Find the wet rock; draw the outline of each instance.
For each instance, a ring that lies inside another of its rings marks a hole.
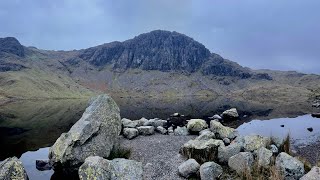
[[[49,160],[36,160],[36,168],[40,171],[44,171],[53,169],[52,168],[52,167],[49,162]]]
[[[99,180],[103,180],[107,179],[112,180],[120,180],[124,179],[133,180],[141,180],[143,171],[142,167],[142,163],[134,161],[135,160],[119,159],[115,159],[111,161],[97,156],[90,156],[85,160],[85,164],[84,162],[79,169],[79,176],[80,180],[89,180],[94,179]]]
[[[187,127],[188,131],[193,132],[200,132],[200,131],[205,129],[208,128],[208,125],[205,120],[199,119],[192,119],[188,121]]]
[[[312,129],[314,128],[310,127],[306,129],[311,132],[314,130]]]
[[[230,157],[231,157],[241,152],[242,146],[240,144],[236,143],[232,143],[231,145],[227,146],[219,146],[218,151],[218,160],[220,163],[227,164]]]
[[[223,171],[222,167],[218,164],[214,162],[206,162],[200,166],[200,176],[201,180],[213,180],[217,179],[222,175]]]
[[[28,180],[28,177],[23,166],[21,161],[17,158],[15,157],[11,157],[13,158],[8,158],[1,162],[0,165],[0,179],[3,180]]]
[[[122,124],[124,128],[133,128],[137,127],[138,123],[137,121],[133,121],[129,119],[125,118],[124,118],[120,121],[122,121]]]
[[[155,130],[154,126],[141,126],[137,128],[139,132],[140,135],[145,135],[143,136],[149,135],[153,135],[155,132]]]
[[[220,146],[224,146],[223,142],[220,140],[210,139],[208,140],[191,140],[186,143],[181,147],[180,152],[183,155],[188,158],[191,158],[197,160],[197,162],[202,163],[210,161],[216,161],[218,157],[218,147]]]
[[[194,159],[190,159],[188,160],[183,163],[178,167],[178,171],[181,176],[187,178],[191,176],[191,175],[195,175],[198,171],[200,167],[199,163]]]
[[[270,149],[273,154],[278,154],[279,152],[279,151],[276,145],[272,144],[271,146],[270,144]]]
[[[211,121],[210,122],[210,129],[214,134],[215,132],[216,137],[221,139],[226,138],[233,139],[237,137],[239,135],[237,130],[234,129],[229,127],[224,126],[219,122],[213,120]]]
[[[158,126],[156,129],[156,131],[162,134],[167,134],[168,131],[163,127],[162,126]]]
[[[271,158],[273,154],[272,151],[269,150],[263,147],[259,148],[256,152],[255,151],[257,159],[258,163],[259,166],[267,168],[267,166],[268,168],[271,162]]]
[[[300,180],[319,180],[320,178],[320,168],[318,167],[313,167],[307,174],[303,176]]]
[[[239,115],[236,108],[232,108],[232,109],[227,110],[222,113],[223,120],[224,119],[235,119],[239,117]]]
[[[286,153],[282,152],[277,156],[275,165],[276,165],[277,170],[279,170],[283,176],[285,180],[297,179],[301,178],[304,174],[305,172],[303,163],[301,162],[297,159],[291,156]]]
[[[189,135],[188,129],[185,127],[180,127],[178,126],[174,131],[174,135],[179,136],[184,136]]]
[[[138,130],[135,128],[124,128],[123,131],[123,136],[128,139],[132,139],[138,136],[139,134]]]
[[[249,171],[250,173],[254,160],[253,155],[249,152],[241,152],[229,158],[228,162],[228,166],[232,169],[236,171],[239,175],[242,175],[244,172]]]
[[[54,169],[62,169],[65,171],[77,171],[79,167],[85,160],[88,156],[97,155],[103,157],[108,157],[113,147],[118,141],[118,137],[121,130],[121,125],[120,112],[119,108],[113,99],[107,95],[99,95],[85,111],[81,119],[74,124],[68,133],[63,133],[56,141],[54,145],[50,148],[49,155],[50,163]]]

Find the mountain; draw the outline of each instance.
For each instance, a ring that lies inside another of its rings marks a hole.
[[[217,54],[210,52],[204,45],[185,35],[175,32],[156,30],[122,42],[113,42],[104,44],[86,49],[69,51],[49,51],[21,45],[17,39],[11,37],[7,38],[0,38],[0,95],[3,99],[18,98],[26,99],[31,98],[70,98],[90,96],[99,92],[106,92],[119,97],[159,98],[163,100],[167,99],[171,100],[176,97],[186,96],[209,97],[227,96],[236,99],[241,98],[249,101],[282,102],[286,103],[291,102],[306,101],[320,92],[320,76],[291,72],[264,70],[253,70],[226,59]]]

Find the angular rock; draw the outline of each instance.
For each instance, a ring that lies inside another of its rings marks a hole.
[[[218,157],[218,147],[220,146],[224,146],[223,142],[220,140],[210,139],[208,140],[191,140],[186,143],[181,147],[180,152],[183,155],[188,158],[191,158],[197,160],[197,162],[202,163],[210,161],[216,161]]]
[[[240,144],[236,143],[232,143],[231,145],[227,146],[219,146],[218,151],[218,160],[220,163],[227,164],[230,157],[231,157],[239,153],[240,153],[241,149],[242,148]]]
[[[162,126],[158,126],[156,129],[156,131],[162,134],[167,134],[168,131],[163,127]]]
[[[303,176],[300,180],[319,180],[320,178],[320,168],[318,167],[313,167],[308,173]]]
[[[27,173],[26,173],[21,161],[17,158],[15,157],[11,157],[13,158],[8,158],[1,162],[0,165],[0,179],[3,180],[28,180],[28,178]]]
[[[107,95],[99,95],[85,111],[80,120],[74,124],[68,133],[63,133],[56,141],[54,145],[50,148],[49,155],[50,163],[54,169],[62,169],[66,171],[76,171],[86,158],[93,155],[97,155],[103,157],[108,157],[113,147],[117,142],[121,129],[121,125],[120,112],[119,108],[113,99]]]
[[[52,168],[52,167],[49,162],[49,160],[36,160],[36,169],[40,171],[42,171],[51,170]]]
[[[187,127],[188,131],[193,132],[200,132],[200,131],[205,129],[208,128],[208,124],[206,123],[207,122],[201,119],[192,119],[188,121]]]
[[[84,164],[79,168],[79,176],[80,180],[92,180],[90,179],[103,180],[107,179],[110,180],[120,180],[124,179],[129,180],[141,180],[143,171],[142,167],[142,163],[134,161],[135,160],[119,159],[115,159],[111,161],[97,156],[91,156],[86,159]]]
[[[166,120],[156,119],[150,119],[150,120],[145,122],[144,125],[145,126],[152,126],[156,128],[159,126],[166,127],[167,123],[167,122]]]
[[[205,131],[207,132],[202,132],[201,135],[200,135],[195,139],[198,140],[204,140],[215,139],[215,134],[210,131]]]
[[[238,131],[232,128],[224,126],[219,122],[213,120],[211,121],[210,122],[210,129],[214,134],[215,132],[216,137],[221,138],[219,139],[227,138],[232,139],[236,138],[239,134]]]
[[[200,176],[201,180],[213,180],[217,179],[222,175],[223,171],[222,167],[218,164],[214,162],[206,162],[200,166]]]
[[[305,171],[304,168],[304,164],[297,159],[291,156],[286,153],[282,152],[277,156],[275,165],[278,171],[279,170],[283,176],[285,180],[299,179],[300,178],[304,175]]]
[[[250,173],[254,160],[253,155],[249,152],[241,152],[229,158],[228,162],[228,166],[232,169],[236,171],[239,175],[242,175],[244,172],[249,171]]]
[[[143,126],[147,121],[148,123],[148,119],[147,119],[143,117],[140,119],[135,121],[137,122],[137,127]]]
[[[187,178],[197,173],[200,167],[199,163],[194,159],[189,159],[183,163],[178,167],[178,171],[181,176]]]
[[[259,135],[250,135],[242,137],[241,142],[243,143],[244,151],[249,152],[249,151],[251,152],[258,149],[262,147],[266,147],[270,142],[270,138],[261,136]]]
[[[139,132],[140,135],[145,135],[143,136],[149,135],[153,135],[155,132],[155,128],[152,126],[141,126],[137,128]]]
[[[178,126],[174,131],[174,135],[179,136],[184,136],[189,135],[189,133],[186,127],[180,127]]]
[[[138,136],[139,134],[138,130],[135,128],[124,128],[123,131],[123,136],[128,139],[132,139]]]
[[[222,113],[222,117],[225,119],[235,119],[239,117],[239,115],[236,108],[232,108],[232,109],[227,110]]]
[[[124,118],[120,121],[122,121],[122,124],[124,128],[133,128],[137,127],[138,123],[137,121],[133,121],[129,119],[125,118]]]
[[[269,166],[271,162],[271,158],[273,154],[272,151],[269,150],[264,147],[259,148],[256,152],[255,151],[257,160],[259,166],[266,168],[269,167]]]

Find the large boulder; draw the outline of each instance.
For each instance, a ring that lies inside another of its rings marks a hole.
[[[219,146],[218,151],[218,161],[223,164],[227,164],[230,157],[231,157],[241,152],[242,147],[241,145],[237,143],[234,143],[228,146]]]
[[[191,158],[196,160],[200,163],[202,163],[210,161],[216,161],[218,156],[218,147],[220,146],[224,146],[224,143],[220,140],[210,139],[208,140],[191,140],[186,143],[181,147],[180,152],[180,153],[188,158]]]
[[[318,167],[313,167],[307,174],[303,176],[300,180],[319,180],[320,178],[320,168]]]
[[[277,156],[275,165],[278,171],[280,171],[285,180],[299,179],[300,178],[304,175],[305,171],[304,168],[304,164],[297,159],[291,156],[284,152],[282,152]]]
[[[264,147],[259,148],[256,152],[255,151],[257,160],[259,166],[266,168],[269,167],[269,166],[271,162],[271,158],[273,154],[272,151],[269,150]]]
[[[124,128],[123,131],[123,136],[128,139],[132,139],[138,136],[139,134],[138,130],[135,128]]]
[[[270,142],[270,138],[261,136],[259,135],[248,135],[246,136],[240,136],[236,138],[234,142],[241,144],[243,145],[244,151],[248,152],[252,152],[256,150],[257,150],[262,147],[266,147]]]
[[[13,158],[8,158],[1,162],[0,165],[0,179],[3,180],[27,180],[28,178],[27,173],[26,173],[21,161],[15,157],[11,157]]]
[[[205,129],[208,128],[208,125],[205,120],[199,119],[192,119],[188,121],[187,126],[188,131],[193,132],[198,132],[196,133],[200,132],[200,131]]]
[[[239,134],[238,131],[232,128],[224,126],[219,122],[214,120],[213,120],[211,121],[210,122],[210,129],[214,134],[215,132],[216,137],[220,138],[221,139],[227,138],[232,139],[236,138]]]
[[[87,157],[95,155],[103,157],[108,157],[113,147],[118,142],[118,137],[121,131],[121,125],[120,112],[119,108],[113,99],[107,95],[101,95],[97,97],[85,111],[80,120],[73,125],[69,132],[61,134],[61,135],[50,149],[49,154],[50,163],[54,169],[62,169],[66,171],[76,171],[85,160]]]
[[[229,158],[228,162],[228,166],[233,170],[234,170],[240,175],[241,175],[245,172],[248,171],[250,172],[254,162],[254,158],[252,154],[249,152],[241,152]]]
[[[122,121],[122,124],[124,128],[133,128],[137,127],[138,123],[138,121],[133,121],[129,119],[125,118],[124,118],[120,121]]]
[[[184,136],[189,135],[189,133],[186,127],[180,127],[178,126],[174,131],[174,135],[179,136]]]
[[[86,159],[84,164],[80,166],[79,171],[78,170],[80,180],[89,180],[93,179],[98,180],[106,180],[104,179],[113,180],[120,180],[124,179],[129,180],[138,180],[142,179],[142,175],[143,171],[142,167],[142,163],[134,161],[135,160],[119,159],[115,159],[111,161],[98,156],[91,156]]]
[[[199,163],[194,159],[190,159],[184,162],[178,167],[178,171],[181,176],[187,178],[191,176],[191,175],[195,175],[198,171],[200,167]]]
[[[143,136],[152,135],[155,133],[155,128],[152,126],[141,126],[137,128],[139,132],[140,135],[145,135]]]
[[[223,120],[224,119],[235,119],[239,117],[239,115],[236,108],[232,108],[232,109],[227,110],[222,113]]]
[[[223,171],[222,167],[218,164],[214,162],[206,162],[200,166],[200,176],[201,180],[212,180],[219,179],[223,172]]]

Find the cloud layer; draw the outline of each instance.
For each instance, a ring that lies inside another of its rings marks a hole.
[[[0,37],[13,36],[19,39],[22,44],[30,46],[35,46],[42,49],[67,50],[85,48],[112,41],[122,41],[151,30],[160,29],[175,31],[183,33],[202,43],[211,51],[219,54],[242,65],[257,69],[264,68],[286,70],[295,70],[305,72],[311,72],[320,74],[320,23],[318,23],[320,16],[320,0],[308,0],[304,1],[296,0],[230,0],[226,1],[216,0],[129,0],[112,0],[108,1],[98,0],[57,0],[53,1],[47,0],[1,0],[0,5]]]

